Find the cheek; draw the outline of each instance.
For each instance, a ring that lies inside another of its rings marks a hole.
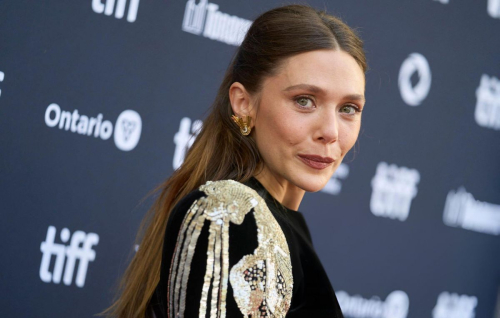
[[[257,128],[261,132],[259,137],[264,141],[272,141],[275,146],[292,146],[302,142],[301,132],[304,131],[302,122],[297,118],[297,114],[291,111],[287,111],[286,105],[273,105],[274,109],[269,109],[259,114],[259,121],[261,121]]]
[[[339,141],[343,156],[353,147],[358,137],[360,128],[360,123],[359,121],[357,122],[352,122],[343,124],[339,132]]]
[[[297,145],[301,143],[306,139],[305,132],[307,131],[306,126],[303,122],[294,117],[294,114],[289,114],[287,117],[281,117],[287,119],[275,123],[274,129],[279,136],[283,144],[289,147]]]

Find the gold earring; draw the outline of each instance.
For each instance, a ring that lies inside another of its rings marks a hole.
[[[246,121],[239,117],[234,115],[231,116],[231,117],[236,124],[240,127],[240,131],[242,135],[249,135],[251,131],[250,122],[251,122],[251,118],[250,116],[246,116]]]

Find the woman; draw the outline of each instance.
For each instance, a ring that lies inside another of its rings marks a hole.
[[[361,41],[351,29],[338,19],[305,5],[289,5],[265,12],[253,22],[226,73],[212,109],[181,167],[158,189],[161,193],[143,225],[144,231],[139,249],[124,275],[120,297],[108,311],[112,316],[127,317],[249,317],[343,317],[340,308],[327,276],[313,248],[308,228],[298,208],[305,192],[315,192],[324,187],[358,137],[364,100],[365,76],[367,67]]]

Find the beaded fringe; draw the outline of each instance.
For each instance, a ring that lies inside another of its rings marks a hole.
[[[168,285],[169,293],[169,317],[184,317],[188,279],[197,242],[206,220],[210,220],[207,256],[207,260],[199,310],[199,317],[206,317],[209,291],[211,288],[210,318],[226,318],[226,298],[229,278],[237,306],[244,317],[285,317],[290,306],[293,287],[292,270],[289,249],[283,232],[262,198],[252,188],[232,180],[214,181],[209,181],[199,188],[208,196],[196,200],[188,210],[182,223],[173,257]],[[252,209],[256,220],[258,245],[253,254],[245,256],[229,270],[229,223],[241,224],[246,216]]]

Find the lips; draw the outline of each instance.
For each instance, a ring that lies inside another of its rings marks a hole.
[[[319,169],[320,170],[325,168],[331,165],[334,161],[334,159],[330,157],[324,157],[316,155],[308,155],[302,154],[297,156],[307,165],[315,169]]]

